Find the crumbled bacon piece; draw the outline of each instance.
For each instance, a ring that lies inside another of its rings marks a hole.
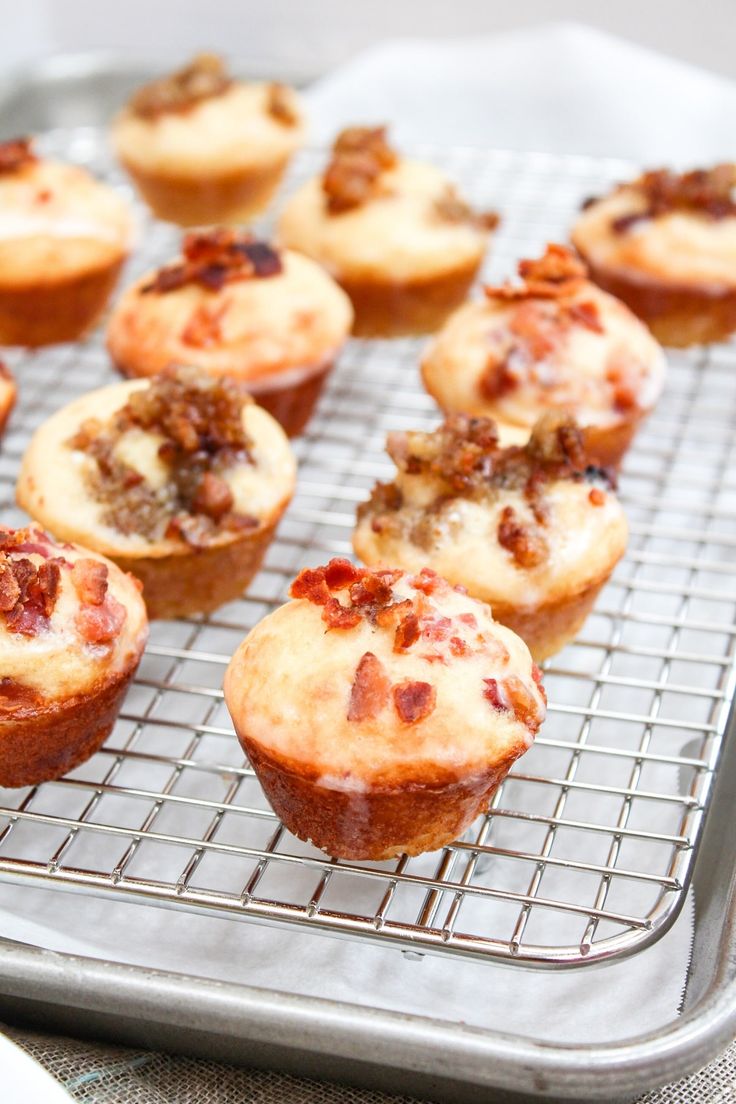
[[[126,619],[126,608],[109,593],[102,605],[83,605],[77,612],[75,619],[76,628],[83,640],[87,643],[95,645],[107,644],[116,638]]]
[[[604,333],[604,328],[601,322],[598,306],[594,301],[585,301],[581,302],[575,302],[568,305],[567,310],[571,320],[598,334]]]
[[[424,621],[422,627],[422,636],[424,640],[438,642],[448,639],[453,627],[452,619],[442,616]]]
[[[396,155],[387,142],[385,127],[351,127],[339,134],[333,146],[332,157],[322,178],[322,189],[326,196],[328,210],[335,215],[364,204],[374,194],[376,183],[383,172],[396,164]]]
[[[655,219],[674,212],[681,212],[703,216],[715,220],[736,216],[736,199],[733,194],[736,183],[736,164],[726,162],[708,170],[699,169],[679,174],[664,169],[647,172],[627,187],[632,189],[645,199],[644,209],[613,218],[611,228],[616,234],[625,234],[633,226],[643,221]]]
[[[326,568],[319,567],[315,569],[304,568],[294,579],[289,589],[289,596],[295,599],[306,599],[314,604],[325,605],[330,598],[330,594],[325,578]]]
[[[433,201],[432,210],[433,214],[443,222],[468,225],[484,231],[492,231],[499,225],[500,217],[496,212],[490,211],[481,213],[476,211],[462,198],[453,184],[447,183],[438,197]]]
[[[37,705],[41,699],[39,692],[33,688],[27,686],[8,676],[2,676],[0,680],[0,705],[4,714]]]
[[[102,605],[108,590],[108,566],[94,559],[85,558],[76,561],[73,566],[71,574],[72,582],[82,604],[96,606]]]
[[[424,682],[407,680],[393,688],[393,697],[396,710],[401,720],[407,724],[413,724],[425,719],[433,712],[436,702],[436,694],[435,689],[431,684]]]
[[[477,618],[473,613],[465,612],[458,615],[458,620],[472,628],[477,628]]]
[[[195,493],[192,504],[192,510],[196,513],[202,513],[217,522],[233,509],[234,503],[233,493],[224,478],[207,470],[203,476]]]
[[[420,633],[419,620],[415,613],[411,612],[401,619],[396,629],[394,637],[393,650],[396,652],[401,652],[406,650],[419,639]]]
[[[440,581],[436,572],[428,567],[423,567],[420,572],[409,580],[411,586],[415,589],[427,595],[433,594],[436,590]]]
[[[504,682],[504,694],[508,701],[511,710],[518,719],[532,732],[536,732],[543,719],[543,714],[534,695],[520,678],[515,675],[510,675]]]
[[[540,532],[528,524],[520,523],[513,506],[505,506],[501,513],[497,532],[499,544],[510,552],[518,565],[523,568],[532,568],[538,566],[546,559],[549,549],[546,541]]]
[[[413,604],[410,599],[402,599],[376,610],[373,620],[375,624],[383,628],[393,628],[404,617],[408,614],[413,612]]]
[[[204,100],[221,95],[231,87],[232,81],[220,57],[211,53],[200,53],[194,57],[190,63],[173,73],[153,81],[136,91],[129,102],[130,111],[142,118],[151,119],[167,113],[181,113],[189,110]]]
[[[279,275],[284,268],[278,251],[266,243],[256,239],[247,231],[224,227],[218,227],[204,231],[193,231],[184,236],[182,249],[183,260],[157,270],[151,281],[141,287],[140,294],[165,294],[190,284],[197,284],[210,291],[218,292],[228,283],[256,278],[266,278]]]
[[[348,629],[356,627],[362,619],[361,612],[355,608],[343,606],[335,597],[329,597],[323,608],[322,619],[329,627],[327,628]]]
[[[453,655],[459,657],[465,656],[471,654],[471,649],[467,643],[457,636],[450,637],[450,650]]]
[[[201,304],[195,308],[181,333],[180,338],[184,344],[197,348],[207,348],[220,343],[223,337],[221,324],[230,304],[226,301],[212,309],[205,304]]]
[[[509,711],[509,705],[502,695],[498,680],[494,678],[483,678],[484,688],[483,695],[490,703],[493,708],[498,711]]]
[[[508,301],[538,298],[555,299],[572,295],[580,289],[587,276],[587,269],[583,262],[567,247],[553,243],[549,243],[542,258],[535,259],[522,259],[517,266],[521,283],[515,285],[508,282],[500,285],[487,285],[484,289],[487,298]]]
[[[383,665],[373,653],[367,651],[360,659],[351,689],[347,718],[348,720],[357,722],[374,719],[388,703],[391,687],[390,680]]]
[[[324,577],[327,587],[331,590],[338,590],[346,588],[359,580],[363,576],[364,572],[347,559],[341,558],[334,558],[326,565]]]
[[[293,127],[298,123],[299,117],[295,108],[293,94],[288,86],[279,82],[270,82],[267,91],[267,112],[275,119],[284,126]]]
[[[589,500],[592,505],[598,507],[605,505],[606,498],[605,493],[600,488],[594,487],[589,492]]]
[[[493,354],[489,356],[486,366],[478,380],[478,388],[481,396],[489,401],[494,402],[517,388],[521,382],[519,375],[513,370],[510,362],[512,358],[511,351],[500,360]]]
[[[8,631],[28,636],[32,636],[49,628],[49,620],[54,609],[59,591],[62,560],[56,559],[46,560],[37,566],[28,558],[12,558],[5,553],[0,553],[0,610],[3,614]]]
[[[37,162],[38,159],[32,148],[32,138],[22,137],[0,142],[0,174],[14,172],[25,165]]]

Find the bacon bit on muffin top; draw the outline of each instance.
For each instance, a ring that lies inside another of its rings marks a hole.
[[[492,419],[452,414],[432,433],[406,432],[388,434],[387,450],[402,475],[425,477],[436,483],[436,497],[423,509],[422,516],[430,530],[437,514],[455,498],[461,497],[492,502],[505,492],[519,492],[531,510],[535,523],[522,521],[511,503],[502,509],[497,532],[498,543],[510,553],[520,568],[531,569],[545,562],[549,550],[544,530],[549,521],[549,508],[544,492],[550,484],[563,480],[599,482],[609,489],[614,488],[613,474],[587,464],[581,431],[573,418],[563,413],[550,411],[538,420],[527,443],[522,446],[500,447],[496,426]],[[396,482],[375,485],[369,500],[358,507],[358,519],[369,516],[375,532],[403,531],[408,520],[401,515],[405,497]],[[429,546],[431,539],[424,540],[422,521],[415,518],[409,524],[409,539],[421,546]],[[599,490],[591,504],[602,505],[603,491]]]
[[[733,191],[736,186],[736,165],[732,163],[722,163],[708,170],[698,169],[679,174],[666,169],[653,170],[646,172],[632,183],[619,186],[618,191],[634,191],[643,196],[646,202],[645,209],[614,218],[611,222],[611,228],[615,233],[624,234],[633,226],[643,221],[655,219],[676,212],[697,215],[714,220],[718,220],[736,215],[736,198]],[[583,210],[598,202],[598,197],[591,197],[584,202]]]
[[[118,636],[126,617],[125,607],[108,592],[108,566],[89,557],[70,562],[65,556],[52,554],[69,550],[70,546],[54,542],[42,530],[28,528],[17,530],[0,529],[0,615],[8,632],[31,637],[47,631],[61,588],[62,571],[68,572],[79,601],[79,607],[75,616],[75,627],[84,642],[93,645],[109,644]],[[41,562],[37,563],[29,556],[41,556]]]
[[[453,587],[428,567],[413,576],[396,569],[361,569],[345,559],[334,558],[325,566],[302,570],[290,587],[290,598],[307,600],[322,609],[321,617],[328,630],[350,630],[365,622],[374,630],[392,633],[392,651],[398,655],[410,653],[429,663],[449,664],[452,660],[481,656],[501,667],[508,665],[511,656],[500,640],[480,631],[476,616],[470,611],[451,617],[443,614],[433,600],[455,591],[464,594],[464,587]],[[394,685],[384,663],[370,650],[360,657],[353,677],[347,707],[347,720],[358,722],[375,719],[390,703],[403,724],[413,725],[429,717],[436,707],[436,687],[425,680],[404,680]],[[533,695],[517,676],[510,675],[501,680],[483,679],[499,688],[497,700],[490,697],[487,688],[481,691],[494,709],[515,714],[534,734],[544,718]],[[394,590],[394,585],[403,578],[415,595],[407,598]],[[534,665],[533,677],[545,702],[539,669]]]
[[[346,128],[338,135],[333,145],[331,159],[322,177],[322,188],[327,200],[327,208],[330,213],[337,214],[362,205],[374,195],[376,183],[382,173],[396,165],[398,160],[397,154],[388,143],[386,127],[356,127]]]
[[[67,445],[86,454],[94,463],[86,477],[90,493],[104,506],[103,521],[125,534],[140,534],[151,540],[179,537],[192,547],[205,546],[223,532],[257,528],[259,520],[234,510],[234,497],[223,474],[235,464],[253,464],[252,443],[243,426],[243,407],[252,401],[240,383],[227,379],[214,379],[192,368],[177,368],[152,379],[147,387],[132,392],[127,402],[105,424],[94,418],[85,421]],[[163,487],[154,489],[136,469],[116,455],[116,448],[126,433],[137,429],[162,437],[157,456],[168,468],[169,478]]]
[[[131,112],[144,119],[154,119],[163,114],[186,112],[205,100],[221,95],[229,89],[233,82],[221,57],[212,53],[202,52],[194,57],[187,65],[172,73],[148,83],[136,91],[131,98],[128,105]]]
[[[571,296],[578,292],[587,279],[587,267],[568,247],[554,243],[549,243],[543,256],[537,259],[523,259],[519,261],[517,268],[520,279],[518,285],[507,281],[500,285],[486,285],[484,289],[485,294],[489,299],[512,300],[520,300],[532,298],[557,299]]]
[[[274,119],[284,126],[293,127],[299,122],[299,116],[295,110],[290,88],[285,84],[278,82],[272,82],[268,85],[267,94],[267,111]]]
[[[228,283],[256,278],[265,278],[278,275],[284,270],[279,253],[267,243],[259,241],[246,231],[222,227],[204,231],[190,232],[183,237],[183,260],[159,269],[151,281],[141,287],[140,294],[165,294],[190,284],[197,284],[209,291],[218,292]]]
[[[440,195],[434,202],[432,209],[434,216],[443,222],[454,224],[467,224],[483,231],[491,231],[496,229],[500,222],[500,216],[496,211],[477,212],[462,198],[453,184],[448,183]]]
[[[0,143],[0,174],[15,172],[25,165],[37,162],[38,158],[33,149],[33,140],[28,137],[20,137]]]

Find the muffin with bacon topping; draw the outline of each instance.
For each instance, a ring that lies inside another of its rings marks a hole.
[[[113,189],[98,181],[81,168],[45,159],[37,155],[29,138],[0,142],[0,344],[34,346],[76,340],[94,324],[106,304],[131,245],[133,225],[128,206]]]
[[[265,209],[282,178],[290,158],[303,141],[305,128],[300,104],[296,93],[284,84],[235,81],[218,55],[199,54],[186,66],[139,89],[113,123],[112,139],[119,158],[156,216],[183,225],[246,222]]]
[[[546,712],[540,674],[522,640],[492,618],[490,609],[426,569],[412,575],[391,568],[373,572],[336,558],[325,567],[303,570],[291,586],[291,600],[261,621],[237,649],[223,682],[226,701],[240,740],[277,815],[294,834],[339,857],[376,860],[434,850],[457,839],[483,810],[516,759],[529,748]]]
[[[75,545],[55,543],[44,531],[34,527],[16,530],[0,528],[0,787],[28,786],[61,776],[96,753],[113,727],[124,695],[141,658],[147,635],[146,611],[136,582],[103,557]]]
[[[666,170],[650,171],[601,198],[588,200],[573,230],[572,239],[589,266],[593,280],[628,304],[663,344],[679,347],[722,340],[736,329],[736,165],[729,163],[707,170],[701,169],[679,174]]]
[[[584,446],[591,462],[603,466],[618,465],[640,424],[655,405],[664,383],[665,365],[663,353],[644,325],[623,304],[588,281],[584,265],[565,247],[549,244],[543,258],[519,262],[520,283],[486,287],[484,300],[467,302],[448,321],[425,353],[421,368],[425,386],[444,411],[493,417],[504,443],[524,443],[536,420],[547,411],[565,411],[573,414],[583,430]]]
[[[62,539],[76,540],[108,556],[143,582],[144,594],[150,617],[169,618],[209,611],[241,595],[256,572],[294,489],[295,463],[285,435],[276,422],[233,381],[213,379],[192,369],[177,369],[151,380],[120,383],[86,394],[53,415],[36,431],[24,458],[17,488],[17,500],[33,517]]]
[[[287,250],[277,250],[244,232],[221,228],[186,234],[182,257],[139,280],[122,296],[112,314],[108,329],[108,349],[117,368],[126,376],[151,376],[175,364],[193,364],[216,378],[229,377],[242,382],[259,403],[279,420],[289,435],[299,434],[308,420],[336,358],[349,333],[353,314],[348,297],[315,262]]]
[[[434,432],[391,433],[387,449],[398,470],[392,483],[377,484],[368,502],[359,507],[353,547],[368,565],[391,563],[413,572],[427,563],[454,584],[466,587],[470,594],[490,604],[495,618],[523,637],[538,662],[561,649],[578,631],[626,547],[627,524],[608,472],[587,465],[582,435],[573,421],[560,413],[548,413],[537,423],[526,446],[500,447],[495,425],[490,419],[452,415]]]
[[[0,435],[1,437],[16,401],[17,395],[17,388],[13,377],[10,371],[4,363],[0,360]]]
[[[481,264],[490,231],[498,224],[496,214],[476,214],[437,167],[401,157],[388,143],[385,128],[352,127],[342,132],[334,143],[331,160],[322,175],[307,182],[288,201],[279,220],[279,240],[320,262],[348,292],[356,312],[354,332],[364,336],[390,336],[433,331],[464,298]]]

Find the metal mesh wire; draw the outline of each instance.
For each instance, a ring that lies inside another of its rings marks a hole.
[[[670,355],[666,394],[626,460],[620,491],[630,519],[630,548],[577,641],[547,665],[550,714],[536,743],[495,796],[492,809],[457,843],[436,854],[384,863],[337,862],[291,836],[275,819],[234,738],[220,690],[224,666],[247,630],[283,599],[297,569],[349,551],[355,506],[391,468],[382,447],[387,429],[432,427],[439,416],[417,380],[417,341],[351,342],[306,433],[295,445],[300,466],[298,492],[248,596],[207,617],[153,625],[149,647],[118,724],[103,751],[64,779],[27,791],[0,791],[0,878],[275,922],[424,950],[551,966],[599,961],[636,950],[662,934],[682,903],[733,693],[736,626],[736,482],[732,474],[736,415],[736,354],[732,345]],[[547,240],[563,239],[580,200],[632,172],[624,162],[471,150],[419,151],[447,168],[477,205],[499,209],[504,217],[485,276],[509,275],[519,256],[534,255]],[[0,507],[4,521],[22,520],[11,501],[18,464],[32,429],[61,404],[113,379],[100,331],[83,344],[9,355],[23,396],[0,451]],[[97,131],[85,129],[45,136],[45,150],[79,161],[129,194]],[[139,211],[143,231],[127,279],[174,255],[178,234]],[[300,156],[288,186],[315,171],[322,158],[314,150]]]

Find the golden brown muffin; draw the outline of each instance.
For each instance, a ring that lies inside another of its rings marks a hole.
[[[292,833],[339,857],[376,860],[433,850],[457,839],[489,804],[492,795],[516,759],[528,749],[545,715],[545,699],[539,672],[522,640],[493,620],[489,606],[470,598],[427,569],[410,576],[398,570],[367,571],[344,560],[332,560],[327,566],[301,572],[291,587],[292,600],[262,620],[238,648],[224,678],[225,697],[238,736],[273,808]]]
[[[279,239],[286,245],[313,258],[326,268],[350,296],[356,313],[354,333],[364,336],[392,336],[433,331],[464,298],[479,269],[490,230],[497,226],[497,216],[475,214],[439,168],[400,157],[387,143],[385,128],[354,127],[339,134],[324,174],[305,183],[288,201],[279,220]]]
[[[17,489],[18,503],[60,538],[77,540],[106,555],[142,581],[149,617],[168,618],[206,612],[242,595],[261,562],[295,487],[295,463],[283,430],[232,381],[212,379],[192,369],[178,369],[151,380],[116,384],[84,395],[53,415],[37,430],[24,457]]]
[[[230,377],[244,383],[257,402],[274,415],[292,437],[303,430],[350,329],[353,311],[345,294],[315,262],[287,250],[276,250],[246,233],[220,228],[185,235],[182,258],[142,278],[123,295],[112,314],[108,329],[108,349],[117,368],[126,376],[151,376],[175,364],[193,364],[215,377]]]
[[[236,82],[228,73],[220,57],[201,53],[182,69],[139,89],[113,123],[112,138],[118,157],[154,213],[161,218],[187,226],[215,223],[239,224],[249,221],[267,206],[281,180],[290,159],[304,139],[304,123],[299,100],[293,90],[279,83]]]
[[[583,428],[585,448],[591,463],[603,466],[618,465],[641,422],[655,405],[663,385],[665,367],[664,354],[647,330],[624,305],[589,282],[583,264],[561,245],[549,245],[543,258],[519,262],[520,283],[485,288],[485,299],[468,302],[450,318],[423,356],[422,373],[425,386],[444,411],[486,416],[495,419],[503,443],[525,443],[537,419],[547,411],[569,411]]]
[[[574,422],[560,414],[548,414],[537,424],[527,445],[501,448],[493,421],[454,414],[434,432],[391,433],[387,448],[398,469],[393,483],[376,484],[369,501],[359,507],[353,547],[361,559],[371,567],[386,562],[414,572],[425,564],[492,607],[494,618],[521,635],[539,663],[562,648],[581,628],[600,590],[626,549],[627,523],[606,471],[587,466],[582,437]]]
[[[79,167],[38,158],[28,139],[17,139],[0,144],[0,344],[34,346],[76,340],[92,327],[104,308],[131,245],[133,226],[129,208],[113,189],[101,183]]]
[[[17,395],[17,388],[13,377],[10,371],[4,363],[0,360],[0,435],[1,437],[16,401]]]
[[[710,169],[677,174],[667,170],[649,171],[631,183],[619,186],[608,196],[588,201],[572,232],[573,242],[588,264],[593,281],[627,303],[663,344],[680,347],[722,340],[736,329],[736,165],[729,163]]]
[[[147,637],[147,619],[138,584],[101,556],[74,545],[56,543],[41,530],[34,527],[18,530],[0,529],[0,787],[28,786],[59,777],[95,754],[112,729],[127,687],[137,668]]]

